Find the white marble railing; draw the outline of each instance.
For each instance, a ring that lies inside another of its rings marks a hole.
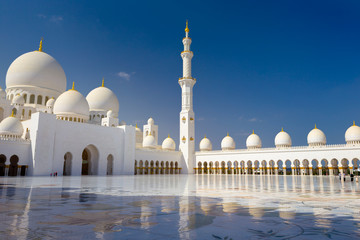
[[[274,147],[268,148],[248,149],[240,149],[228,150],[224,151],[222,150],[204,151],[202,152],[198,151],[197,153],[201,154],[212,153],[227,153],[246,152],[253,152],[272,151],[283,151],[300,150],[302,149],[307,150],[312,149],[316,150],[332,148],[347,148],[356,147],[360,148],[360,145],[356,146],[349,144],[350,145],[344,144],[328,144],[330,145],[312,146],[300,146],[284,147],[278,148]]]
[[[5,142],[30,142],[30,139],[26,139],[20,138],[10,137],[0,136],[0,141]]]

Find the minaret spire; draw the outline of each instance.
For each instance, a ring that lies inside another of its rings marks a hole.
[[[42,46],[43,42],[42,44],[43,40],[43,36],[40,41],[39,48],[39,50],[37,51],[42,52]]]
[[[188,38],[189,29],[188,26],[188,20],[186,20],[186,26],[185,30],[186,38]]]

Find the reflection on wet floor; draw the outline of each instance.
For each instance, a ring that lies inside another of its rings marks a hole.
[[[202,175],[188,176],[177,175],[169,176],[60,177],[54,178],[43,177],[0,178],[0,235],[2,239],[77,239],[81,238],[98,239],[135,239],[226,239],[320,239],[360,239],[360,218],[359,214],[360,204],[360,188],[357,182],[339,182],[337,178],[325,176],[241,176]]]

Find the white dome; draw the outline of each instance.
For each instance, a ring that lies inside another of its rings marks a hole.
[[[235,143],[233,139],[233,138],[228,135],[225,137],[224,137],[221,143],[221,146],[222,150],[231,150],[235,149]]]
[[[0,123],[0,135],[7,135],[19,137],[23,134],[23,127],[19,119],[15,117],[11,116],[6,118]]]
[[[136,124],[135,128],[136,132],[142,132],[140,128],[139,128],[137,124]]]
[[[210,140],[205,136],[200,142],[199,147],[201,152],[202,151],[211,151],[212,149],[212,144]]]
[[[86,122],[89,118],[89,106],[84,96],[79,92],[75,90],[71,89],[63,93],[59,96],[55,102],[54,107],[54,114],[61,117],[79,117],[85,120]]]
[[[90,109],[90,111],[107,111],[112,110],[117,118],[119,110],[119,102],[117,97],[116,96],[109,88],[101,86],[92,90],[87,96],[86,99],[88,102]]]
[[[308,133],[307,139],[309,146],[314,146],[325,145],[326,143],[326,137],[324,133],[319,129],[318,130],[315,124],[315,128]]]
[[[12,103],[12,104],[23,105],[25,104],[25,100],[24,97],[19,94],[18,94],[13,98]]]
[[[148,124],[149,125],[153,125],[154,123],[154,119],[150,117],[147,122]]]
[[[260,137],[256,134],[254,132],[250,135],[249,135],[246,141],[246,145],[248,149],[262,148],[260,147],[262,147],[262,143]]]
[[[9,68],[7,72],[6,79],[6,88],[36,87],[48,89],[56,91],[60,93],[64,92],[66,89],[66,77],[64,72],[62,68],[58,62],[54,58],[47,54],[43,52],[38,51],[34,51],[23,54],[13,61]]]
[[[162,145],[162,149],[166,150],[170,150],[174,151],[176,147],[176,145],[173,139],[169,136],[163,141]]]
[[[345,134],[345,141],[349,144],[359,144],[360,142],[360,127],[356,125],[355,126],[355,121],[354,124],[354,125],[348,128]]]
[[[111,110],[107,111],[107,117],[110,118],[116,118],[117,117],[115,113]]]
[[[51,108],[49,107],[54,107],[55,101],[55,100],[56,99],[53,98],[49,99],[46,103],[46,107]]]
[[[289,134],[286,132],[282,130],[282,131],[277,134],[275,138],[275,146],[278,147],[290,147],[292,144],[291,138]]]
[[[155,136],[149,135],[145,137],[143,141],[143,147],[146,148],[155,148],[156,146],[156,142],[154,137]]]

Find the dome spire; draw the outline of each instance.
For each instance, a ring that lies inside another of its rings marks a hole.
[[[252,134],[254,134],[254,130],[252,130]]]
[[[75,83],[73,81],[72,85],[72,89],[70,90],[75,90]]]
[[[170,138],[170,134],[168,134],[168,138]]]
[[[189,31],[188,24],[188,20],[186,20],[186,25],[185,32],[188,33]]]
[[[317,129],[317,125],[315,123],[315,128],[313,129]]]
[[[14,110],[13,108],[12,112],[11,117],[15,117]]]
[[[39,50],[37,51],[42,52],[42,48],[43,36],[40,41],[39,48]]]
[[[104,87],[104,76],[102,79],[102,83],[101,87]]]
[[[285,132],[284,131],[282,126],[281,132]]]
[[[353,126],[356,126],[355,121],[354,119],[353,124]]]

